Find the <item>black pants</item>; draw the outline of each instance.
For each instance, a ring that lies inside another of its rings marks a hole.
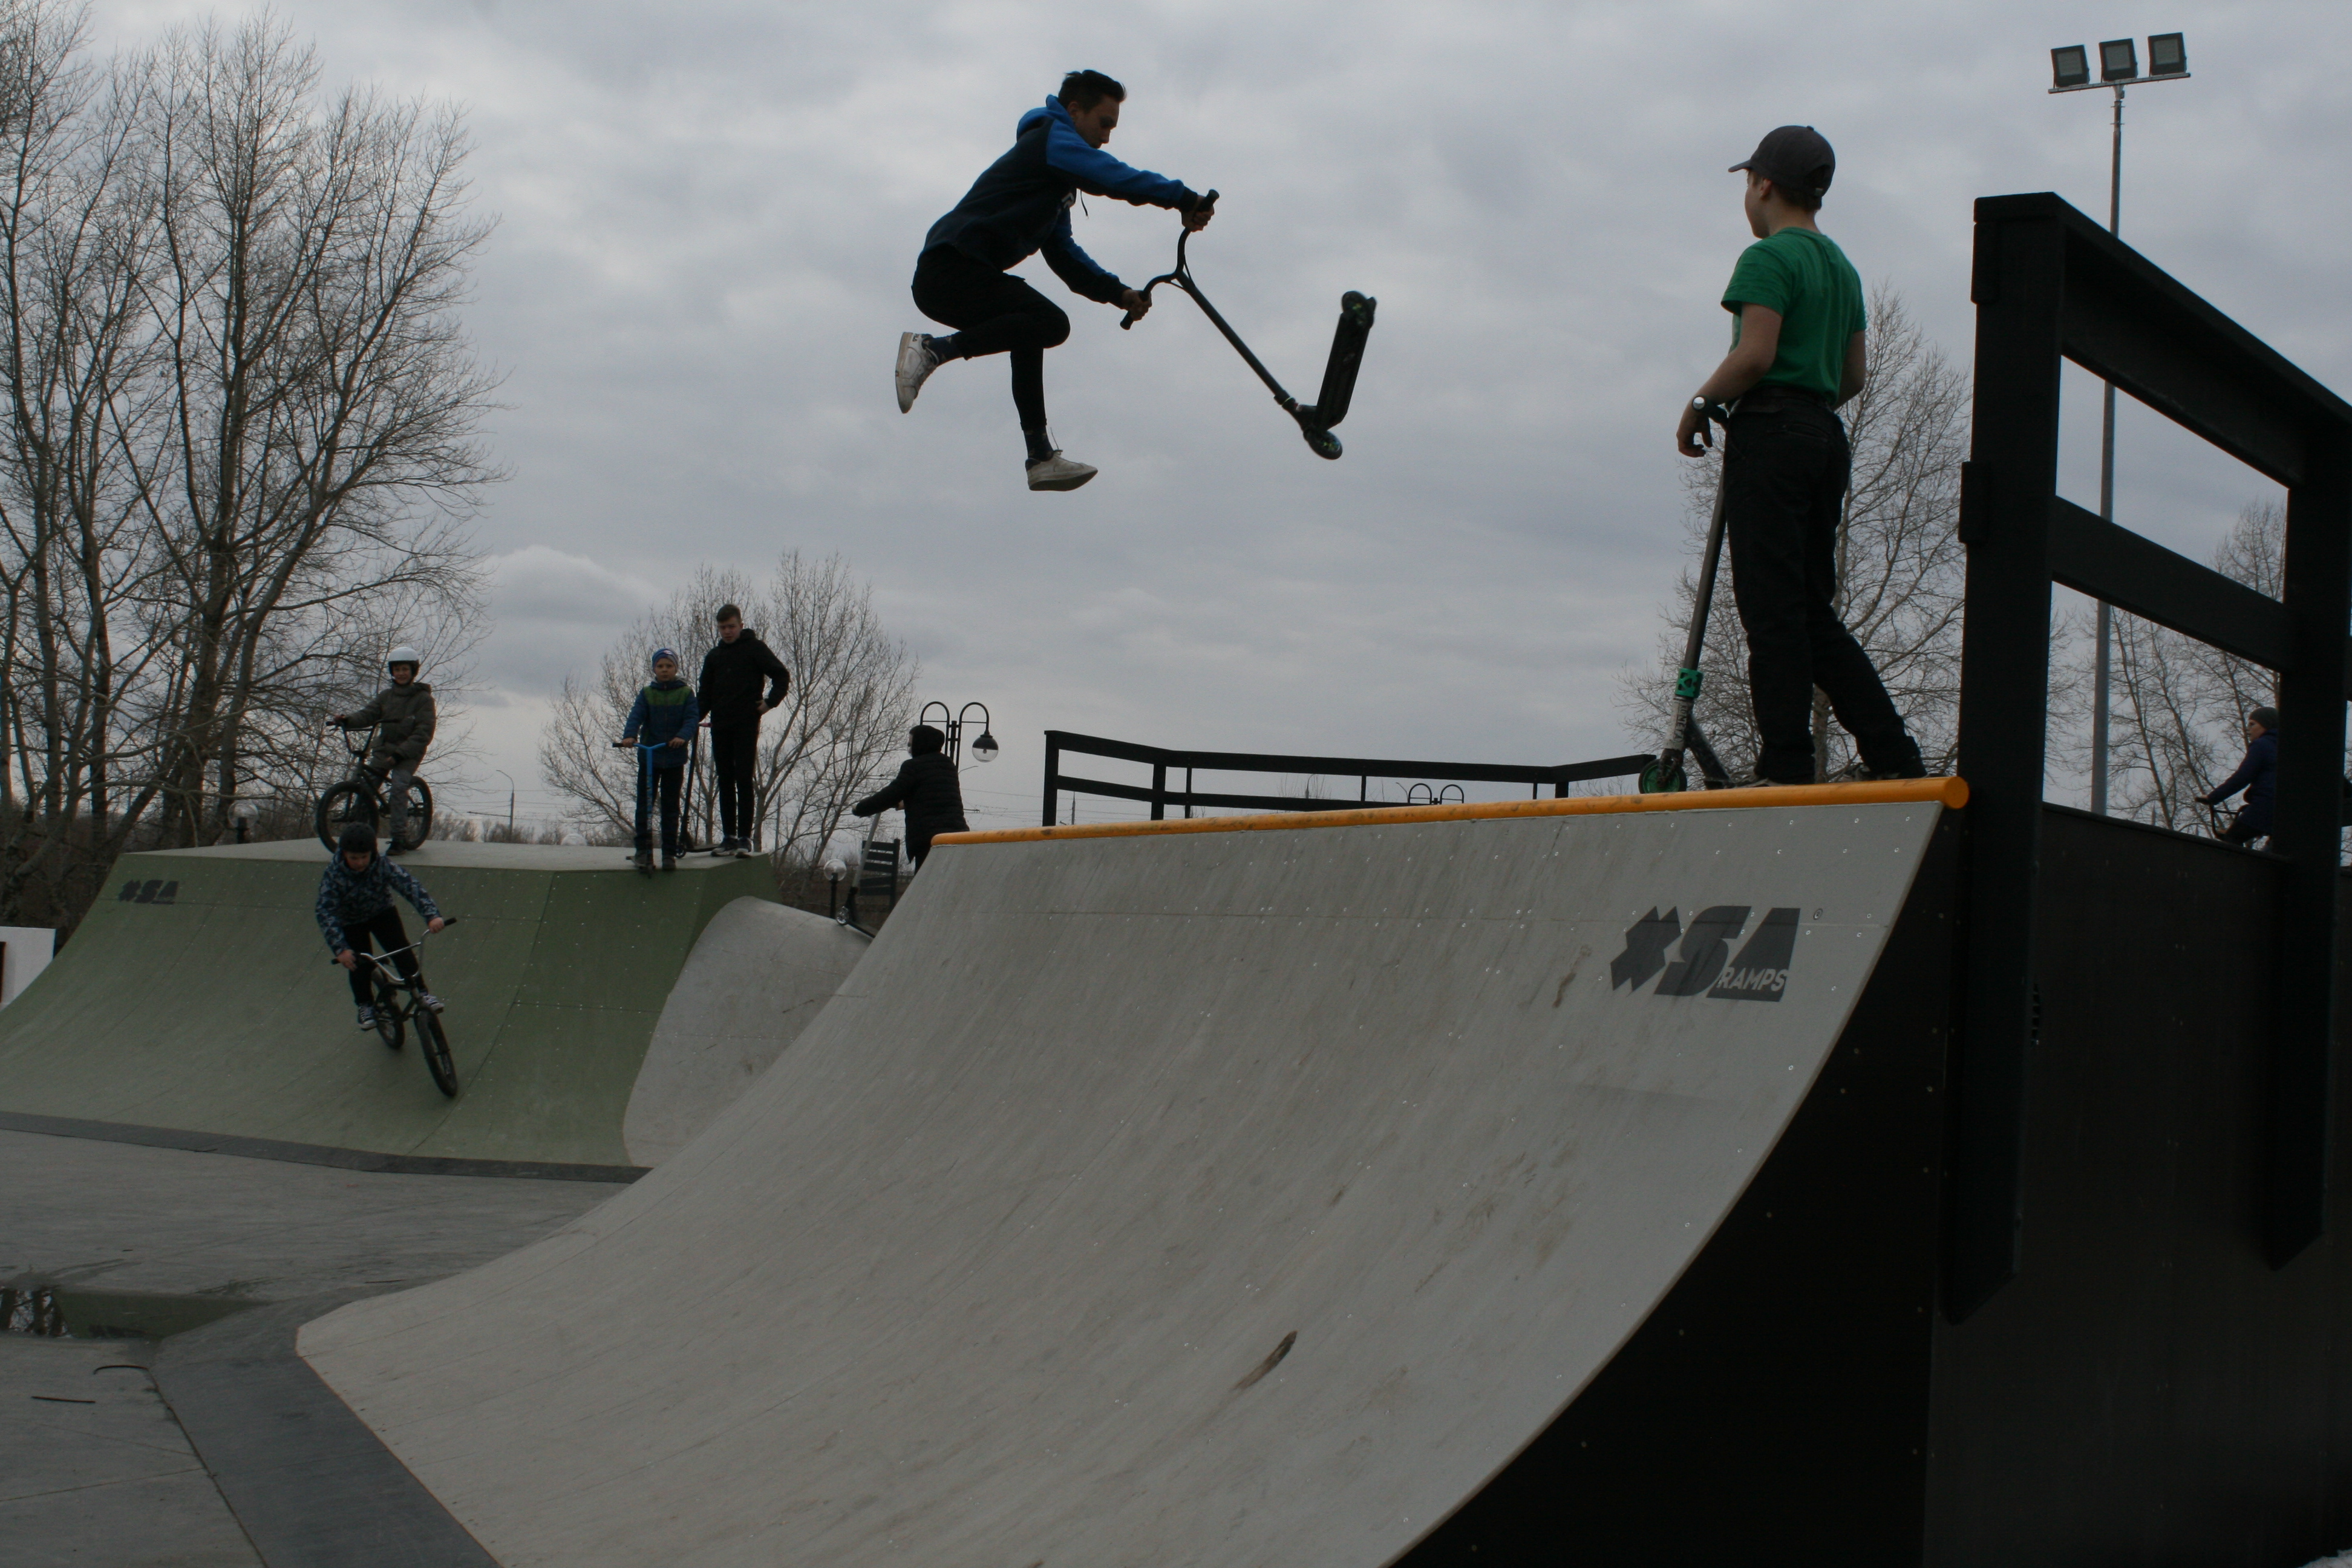
[[[914,301],[926,317],[958,329],[952,343],[960,357],[973,358],[1002,353],[1011,354],[1013,395],[1024,430],[1041,430],[1047,423],[1043,386],[1043,351],[1066,342],[1071,330],[1068,315],[1020,279],[988,267],[950,245],[926,250],[919,260],[912,286]]]
[[[635,820],[635,844],[638,853],[650,853],[652,843],[649,822],[652,802],[649,796],[657,795],[661,834],[661,847],[665,855],[674,856],[677,852],[680,810],[680,791],[685,767],[641,767],[638,777]]]
[[[1730,423],[1725,461],[1726,523],[1738,611],[1748,642],[1751,694],[1760,741],[1758,773],[1776,782],[1811,782],[1815,774],[1811,705],[1816,687],[1825,693],[1837,721],[1854,738],[1864,765],[1878,772],[1917,768],[1919,755],[1870,660],[1835,613],[1837,527],[1852,460],[1843,425],[1827,407],[1793,399],[1767,400],[1759,412],[1742,407]]]
[[[402,951],[410,947],[398,910],[388,909],[363,922],[347,922],[343,928],[346,942],[356,954],[366,954],[379,943],[400,975],[422,988],[421,967],[415,951]],[[352,992],[359,1005],[373,1005],[374,982],[379,971],[376,965],[361,957],[349,974]]]
[[[756,715],[749,722],[723,723],[714,720],[709,729],[710,744],[722,837],[749,841],[757,819],[756,777],[759,730]]]
[[[2241,810],[2223,837],[2223,842],[2250,847],[2253,841],[2269,837],[2272,830],[2272,809],[2247,807]]]

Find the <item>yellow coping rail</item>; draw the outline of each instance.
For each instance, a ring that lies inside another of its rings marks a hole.
[[[1346,826],[1703,809],[1746,809],[1917,803],[1957,808],[1966,805],[1969,788],[1960,777],[1806,785],[1776,785],[1710,791],[1422,805],[1406,805],[1151,821],[1089,824],[943,834],[933,839],[934,846],[1026,842],[1048,839],[1119,837],[1192,833],[1271,831]]]

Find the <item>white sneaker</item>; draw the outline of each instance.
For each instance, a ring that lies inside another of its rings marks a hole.
[[[898,403],[902,413],[909,412],[923,384],[942,361],[929,347],[927,334],[914,331],[902,332],[896,365],[896,384]]]
[[[1057,448],[1045,458],[1027,466],[1027,487],[1033,490],[1073,490],[1084,485],[1096,476],[1098,469],[1069,459]]]

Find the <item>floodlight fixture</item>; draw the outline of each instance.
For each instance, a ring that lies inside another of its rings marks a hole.
[[[2087,46],[2076,45],[2051,49],[2053,78],[2053,91],[2068,90],[2091,85]]]
[[[2129,38],[2105,41],[2099,46],[2101,61],[2101,79],[2103,83],[2109,84],[2137,80],[2139,75],[2135,41]]]
[[[2184,34],[2176,32],[2151,36],[2148,39],[2148,70],[2151,78],[2187,76]]]

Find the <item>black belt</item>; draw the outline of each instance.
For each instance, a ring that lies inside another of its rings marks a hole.
[[[1791,402],[1800,402],[1827,410],[1831,408],[1830,399],[1816,390],[1789,384],[1762,384],[1754,387],[1738,401],[1733,411],[1768,412]]]

